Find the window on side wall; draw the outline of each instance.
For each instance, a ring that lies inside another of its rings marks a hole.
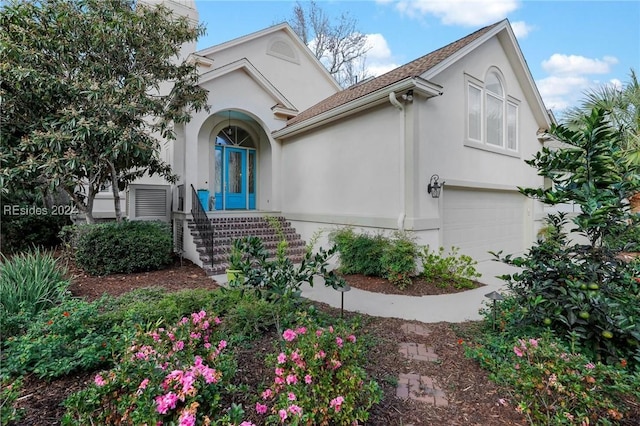
[[[509,96],[504,80],[500,72],[495,68],[488,71],[483,81],[467,75],[465,80],[467,97],[466,102],[467,109],[466,126],[466,145],[512,155],[518,155],[519,148],[518,143],[518,101]]]

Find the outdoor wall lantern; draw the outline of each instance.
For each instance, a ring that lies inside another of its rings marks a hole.
[[[499,293],[495,291],[493,291],[485,295],[485,297],[493,301],[492,309],[493,313],[493,329],[495,332],[496,314],[496,302],[504,300],[504,297]]]
[[[435,174],[431,176],[431,177],[427,187],[427,192],[434,198],[439,198],[440,196],[441,190],[445,183],[444,180],[441,184],[439,181],[439,175]]]

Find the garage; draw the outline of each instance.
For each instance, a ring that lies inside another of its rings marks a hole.
[[[469,255],[478,261],[488,260],[494,258],[488,251],[498,252],[502,250],[503,254],[522,253],[525,248],[525,218],[528,199],[516,191],[498,191],[470,189],[446,188],[442,196],[444,204],[443,213],[443,245],[447,250],[451,247],[458,247],[461,253]]]

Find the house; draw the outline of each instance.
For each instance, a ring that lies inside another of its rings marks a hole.
[[[184,54],[198,65],[201,86],[210,92],[210,111],[197,112],[188,124],[176,127],[177,141],[164,144],[161,154],[181,180],[174,186],[149,178],[132,185],[128,194],[128,216],[133,219],[162,218],[173,221],[177,240],[186,257],[202,265],[196,243],[204,241],[188,225],[192,209],[200,199],[209,219],[277,214],[287,219],[305,240],[317,230],[347,225],[374,230],[411,230],[422,245],[455,247],[481,261],[490,258],[488,251],[522,252],[533,242],[543,216],[542,206],[518,193],[517,188],[543,186],[543,179],[523,161],[532,157],[542,146],[541,135],[552,123],[507,19],[484,28],[383,75],[342,90],[286,23],[195,52],[195,46],[186,46]],[[164,2],[195,20],[198,15],[193,1]],[[192,188],[200,193],[192,197]]]

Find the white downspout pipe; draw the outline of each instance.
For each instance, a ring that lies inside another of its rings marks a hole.
[[[404,231],[404,224],[406,216],[405,208],[406,204],[405,195],[405,149],[406,151],[405,142],[405,117],[403,104],[397,100],[396,93],[393,91],[389,93],[389,102],[401,112],[400,127],[400,147],[399,158],[400,158],[399,173],[400,177],[399,188],[401,209],[397,221],[398,230]]]

